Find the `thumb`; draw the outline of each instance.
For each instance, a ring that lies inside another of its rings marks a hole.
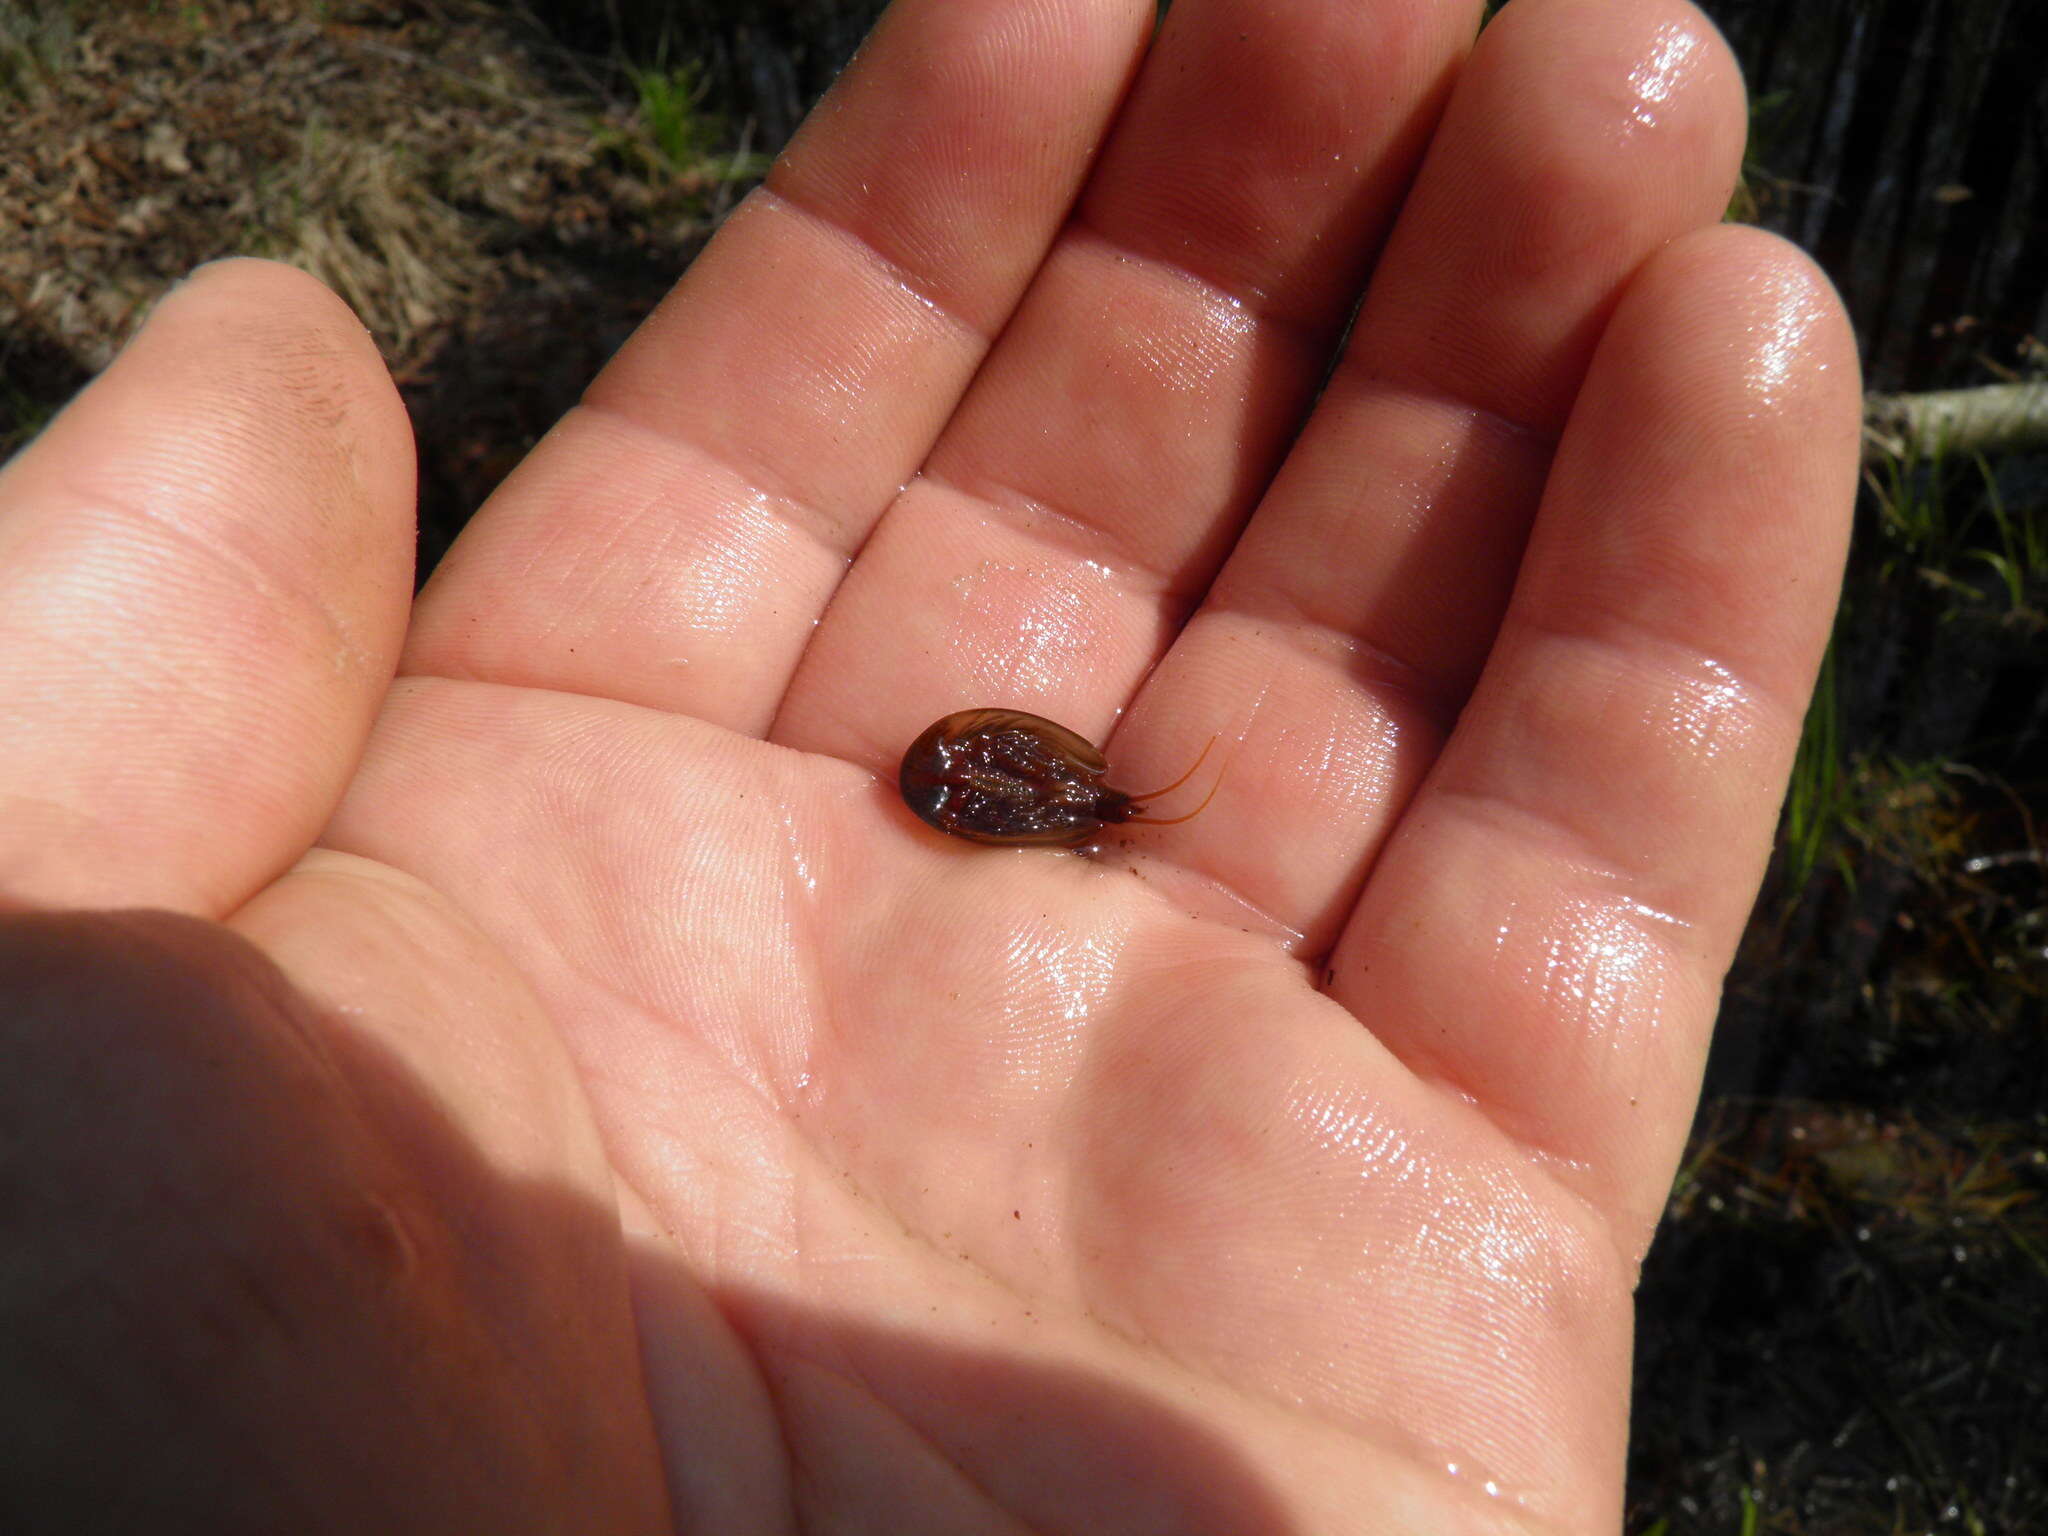
[[[8,731],[0,765],[0,903],[163,906],[218,916],[291,863],[315,837],[348,779],[395,663],[411,595],[413,453],[403,409],[368,335],[345,305],[314,280],[283,266],[238,260],[207,267],[169,294],[130,346],[0,476],[0,716]]]

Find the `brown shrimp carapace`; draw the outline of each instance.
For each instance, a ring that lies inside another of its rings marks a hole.
[[[980,708],[947,715],[920,734],[905,753],[899,772],[899,788],[906,803],[922,820],[941,831],[980,843],[1011,846],[1070,845],[1084,842],[1109,823],[1176,824],[1198,814],[1215,794],[1215,788],[1193,812],[1168,819],[1136,814],[1150,802],[1180,787],[1198,768],[1214,743],[1214,737],[1182,777],[1158,791],[1136,796],[1101,783],[1107,764],[1101,751],[1078,734],[1045,718],[1012,709]]]

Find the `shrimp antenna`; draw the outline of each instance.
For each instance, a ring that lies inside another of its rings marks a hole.
[[[1130,797],[1131,805],[1141,805],[1169,794],[1183,785],[1198,771],[1219,737],[1212,735],[1189,769],[1179,778],[1161,789]],[[1219,773],[1217,779],[1201,803],[1191,812],[1172,818],[1160,818],[1138,815],[1128,815],[1122,818],[1125,822],[1158,825],[1179,824],[1199,815],[1213,799],[1219,789],[1223,775]]]

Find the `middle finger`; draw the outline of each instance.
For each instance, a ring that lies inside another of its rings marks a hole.
[[[1217,567],[1300,422],[1370,257],[1390,221],[1475,23],[1473,4],[1412,0],[1364,6],[1285,0],[1253,10],[1234,0],[1183,0],[1173,8],[1094,175],[1024,302],[919,476],[886,514],[826,614],[785,699],[772,739],[886,768],[920,727],[939,714],[981,703],[1032,709],[1099,738],[1158,658]]]

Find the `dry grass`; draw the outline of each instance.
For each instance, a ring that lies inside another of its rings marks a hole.
[[[428,557],[590,376],[687,261],[757,159],[731,153],[714,118],[698,126],[689,163],[676,164],[674,124],[651,124],[625,67],[566,54],[504,9],[469,0],[307,7],[296,0],[203,0],[170,8],[139,3],[64,11],[36,36],[0,38],[0,83],[13,91],[0,126],[0,294],[0,451],[28,436],[52,408],[112,358],[166,287],[203,260],[258,253],[304,267],[347,298],[377,339],[422,428]]]
[[[501,284],[506,242],[541,235],[569,244],[602,237],[682,252],[701,231],[705,179],[622,177],[602,144],[632,142],[640,134],[633,106],[576,95],[539,67],[536,43],[486,7],[338,8],[315,20],[291,0],[220,0],[194,6],[105,10],[72,33],[55,69],[34,72],[35,92],[0,119],[0,217],[21,234],[0,249],[0,328],[42,327],[89,368],[102,367],[162,288],[198,262],[227,253],[261,253],[307,267],[349,298],[396,361],[488,299]]]

